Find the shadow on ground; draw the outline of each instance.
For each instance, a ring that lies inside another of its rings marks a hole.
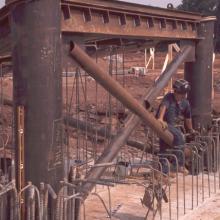
[[[144,220],[144,217],[136,216],[132,214],[124,213],[118,213],[114,216],[118,219],[123,220]]]

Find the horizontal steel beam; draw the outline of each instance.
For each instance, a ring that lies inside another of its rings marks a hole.
[[[76,119],[70,116],[66,115],[64,115],[64,121],[65,125],[73,127],[82,131],[87,132],[91,134],[96,135],[96,134],[101,137],[109,138],[113,139],[116,135],[113,131],[112,133],[109,127],[105,128],[95,128],[91,123]],[[145,146],[146,145],[142,142],[131,139],[128,139],[126,143],[127,145],[135,148],[139,150],[144,150]],[[146,152],[150,152],[149,148],[146,148]]]
[[[203,17],[199,14],[192,13],[175,10],[171,10],[141,5],[112,0],[111,1],[101,0],[61,0],[61,8],[63,16],[62,15],[61,29],[63,36],[70,36],[79,35],[80,39],[86,41],[92,37],[95,39],[106,37],[126,38],[147,39],[162,41],[160,40],[200,39],[198,32],[198,25]],[[12,49],[10,18],[11,9],[13,5],[26,1],[24,0],[9,0],[7,5],[0,9],[0,55],[10,54]]]
[[[62,4],[69,4],[92,8],[101,10],[112,10],[126,12],[133,12],[141,14],[147,14],[162,17],[172,18],[190,20],[197,20],[201,19],[201,15],[202,14],[183,11],[172,9],[168,9],[155,7],[144,5],[137,4],[119,1],[117,0],[62,0]]]
[[[135,5],[121,2],[96,0],[92,1],[83,1],[74,0],[70,1],[63,1],[62,6],[63,17],[62,26],[62,30],[63,34],[76,33],[80,33],[116,36],[126,37],[155,38],[159,39],[163,38],[174,39],[198,39],[197,26],[202,17],[194,14],[181,12],[173,10],[172,11],[150,7],[146,7],[142,6],[143,10]]]
[[[128,44],[114,45],[114,43],[110,44],[110,42],[108,45],[106,40],[106,45],[103,44],[101,47],[99,41],[95,42],[97,44],[91,45],[87,44],[85,45],[86,49],[86,53],[87,51],[88,55],[98,57],[108,56],[111,48],[111,56],[112,55],[118,54],[122,54],[134,52],[146,49],[147,48],[155,47],[159,42],[159,41],[154,40],[156,41],[148,41],[150,42],[144,41],[136,41],[133,43]],[[111,47],[109,46],[111,45]]]

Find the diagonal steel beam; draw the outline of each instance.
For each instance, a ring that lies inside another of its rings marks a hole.
[[[78,46],[72,42],[71,43],[71,50],[70,54],[80,66],[100,84],[112,95],[122,103],[126,107],[141,118],[145,124],[146,123],[153,130],[157,133],[159,137],[163,139],[167,144],[172,145],[173,140],[173,136],[168,130],[164,130],[161,125],[155,118],[152,113],[145,109],[143,105],[142,105],[135,99],[116,81],[109,75],[102,70],[99,66],[99,65],[95,63],[93,59],[92,59]]]
[[[104,151],[96,163],[96,164],[110,162],[115,158],[123,145],[125,144],[133,130],[138,126],[141,121],[139,117],[134,114],[132,114],[129,119],[125,125],[125,127],[120,130],[117,135],[111,142],[107,148]],[[151,104],[155,99],[164,87],[168,82],[172,76],[177,70],[177,69],[185,60],[190,53],[192,49],[191,45],[186,47],[183,50],[177,54],[176,58],[170,63],[164,72],[151,88],[150,88],[148,93],[145,96],[145,100],[146,100]],[[99,167],[97,168],[92,168],[85,178],[89,179],[99,179],[105,171],[107,167]],[[84,195],[84,199],[86,199],[89,193],[93,188],[96,184],[88,183],[84,183],[81,188],[80,190]]]

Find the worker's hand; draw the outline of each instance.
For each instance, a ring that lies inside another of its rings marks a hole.
[[[191,135],[198,135],[199,133],[199,132],[193,129],[190,129],[189,132]]]
[[[199,132],[193,129],[189,129],[188,132],[185,137],[186,137],[186,142],[188,142],[195,141],[195,137],[199,135]]]
[[[158,119],[158,123],[159,121],[161,125],[164,130],[166,130],[168,127],[167,123],[163,120],[162,119]]]

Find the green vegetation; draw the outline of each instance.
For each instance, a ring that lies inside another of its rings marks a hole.
[[[217,21],[215,27],[215,49],[220,52],[220,1],[218,0],[182,0],[182,2],[177,8],[177,9],[186,11],[197,12],[207,16],[215,16],[217,17]]]

